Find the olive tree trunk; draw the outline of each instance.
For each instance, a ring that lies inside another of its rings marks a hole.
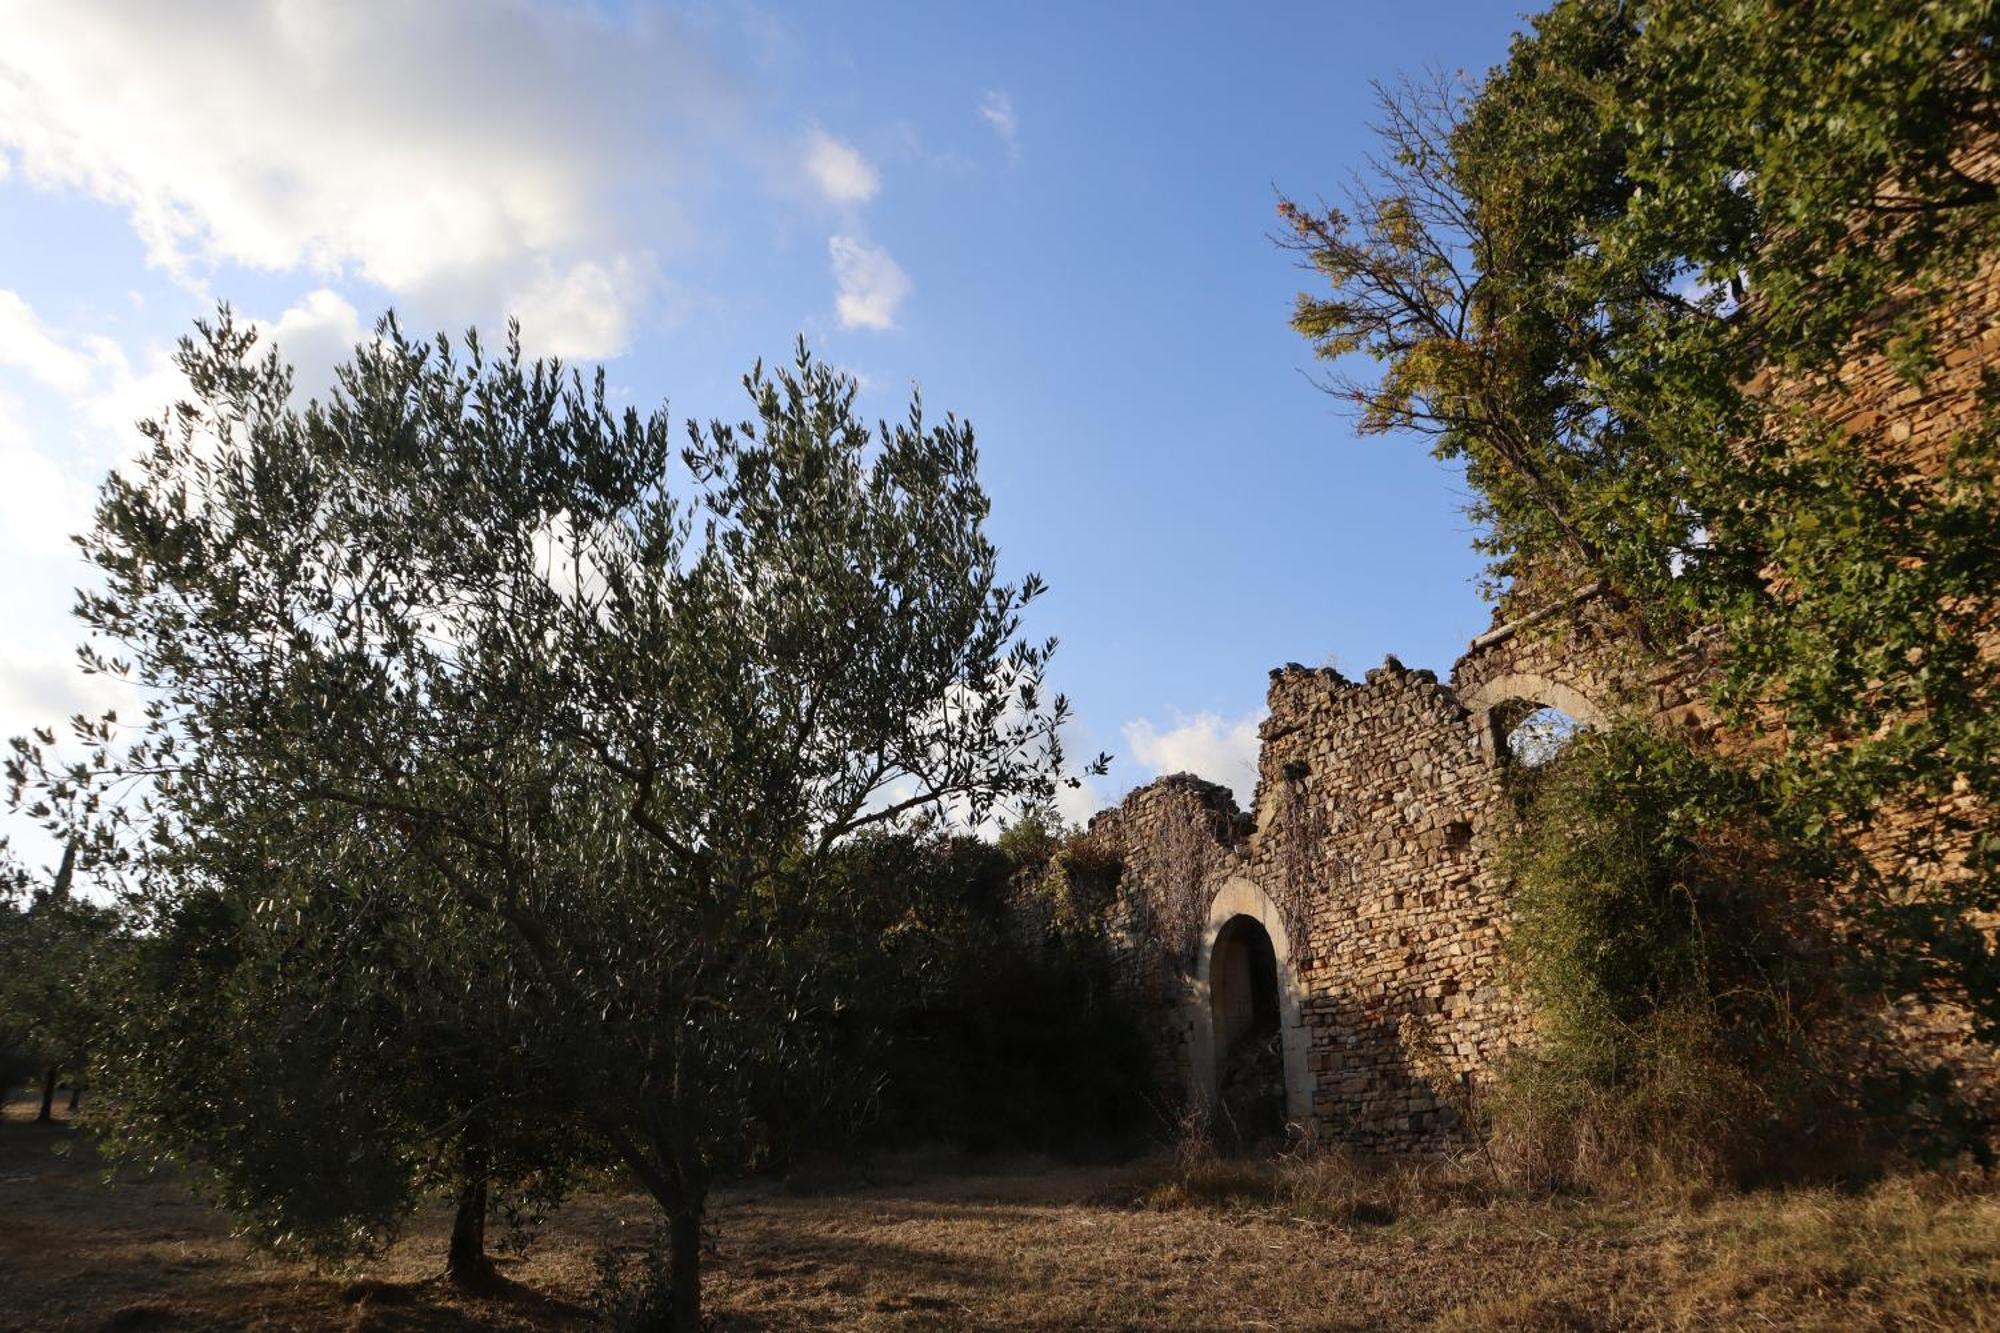
[[[485,1229],[488,1200],[489,1161],[483,1131],[476,1127],[468,1128],[462,1148],[462,1179],[447,1258],[447,1275],[457,1286],[473,1288],[489,1285],[497,1275],[485,1251]]]
[[[684,1209],[669,1215],[669,1277],[671,1285],[671,1328],[674,1333],[698,1333],[701,1327],[701,1243],[702,1215],[698,1206],[692,1210]]]

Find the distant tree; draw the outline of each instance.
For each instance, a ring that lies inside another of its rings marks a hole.
[[[998,848],[1018,868],[1031,868],[1045,864],[1055,853],[1065,838],[1075,833],[1053,805],[1040,805],[1023,810],[1018,817],[1006,823],[1000,830],[996,840]]]
[[[37,1121],[51,1121],[60,1080],[67,1074],[72,1086],[72,1108],[109,1007],[117,953],[123,941],[117,912],[79,898],[74,892],[79,847],[68,844],[51,881],[41,889],[32,888],[32,877],[11,860],[3,873],[11,891],[0,918],[0,1040],[10,1088],[24,1065],[40,1077],[41,1099]]]
[[[1325,287],[1300,296],[1293,323],[1329,359],[1365,430],[1413,429],[1467,468],[1496,576],[1598,581],[1635,635],[1665,651],[1698,627],[1714,631],[1721,661],[1713,696],[1738,725],[1771,738],[1754,758],[1775,780],[1792,837],[1823,842],[1913,803],[1938,814],[1921,829],[1933,848],[1972,847],[1971,873],[1907,882],[1855,900],[1875,915],[1865,939],[1890,942],[1876,980],[1906,994],[1957,993],[1987,1037],[2000,1037],[2000,959],[1977,920],[2000,905],[2000,842],[1982,828],[2000,795],[2000,660],[1985,648],[2000,571],[2000,382],[1960,384],[1968,424],[1924,461],[1897,445],[1894,420],[1849,417],[1844,376],[1860,357],[1878,357],[1916,387],[1954,350],[1943,340],[1967,279],[2000,252],[2000,100],[1994,97],[2000,10],[1983,0],[1795,5],[1781,1],[1563,0],[1541,15],[1480,89],[1440,80],[1384,94],[1381,158],[1340,208],[1280,204],[1293,241]]]
[[[0,843],[0,993],[12,989],[8,978],[27,968],[25,907],[31,893],[29,873],[5,843]],[[11,1003],[0,1005],[0,1097],[9,1097],[23,1086],[38,1063],[30,1052],[24,1019]]]
[[[395,847],[360,873],[286,877],[336,923],[359,922],[384,877],[407,902],[408,928],[394,939],[439,986],[501,972],[517,1066],[655,1196],[670,1231],[672,1325],[697,1328],[704,1205],[714,1175],[755,1147],[762,1109],[814,1091],[823,1016],[843,999],[809,918],[835,851],[850,834],[948,806],[980,821],[1002,801],[1048,799],[1056,780],[1066,702],[1042,694],[1047,645],[1018,638],[1019,614],[1042,584],[1001,582],[969,425],[922,416],[872,432],[854,414],[855,383],[800,350],[792,369],[746,376],[753,420],[693,427],[677,451],[665,413],[613,412],[603,386],[507,349],[410,343],[390,320],[343,370],[328,402],[294,408],[291,374],[225,314],[180,350],[196,402],[149,426],[150,450],[107,483],[86,548],[105,581],[78,599],[100,670],[122,652],[153,703],[144,740],[74,774],[25,746],[14,771],[56,808],[76,790],[144,775],[152,784],[148,839],[166,850],[262,836],[256,820],[221,822],[220,811],[310,811],[313,837],[296,845],[282,829],[264,860],[319,869],[328,828],[358,847]]]

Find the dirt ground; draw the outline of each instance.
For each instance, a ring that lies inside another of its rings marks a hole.
[[[1578,1204],[1494,1204],[1424,1218],[1330,1224],[1254,1210],[1189,1207],[1157,1211],[1123,1202],[1132,1169],[1016,1165],[1010,1173],[925,1175],[802,1197],[775,1185],[731,1188],[718,1197],[707,1303],[720,1328],[1323,1329],[1901,1328],[2000,1329],[2000,1201],[1991,1190],[1887,1190],[1859,1196],[1793,1195],[1657,1210]],[[248,1250],[179,1180],[137,1177],[104,1183],[102,1163],[76,1128],[27,1124],[32,1107],[16,1102],[0,1127],[0,1329],[556,1329],[588,1324],[596,1254],[606,1243],[636,1254],[650,1233],[647,1199],[600,1191],[568,1203],[524,1255],[501,1259],[508,1286],[493,1299],[466,1299],[437,1280],[449,1218],[434,1212],[377,1262],[331,1274]]]

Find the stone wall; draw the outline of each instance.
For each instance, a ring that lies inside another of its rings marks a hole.
[[[1935,315],[1940,358],[1919,377],[1909,377],[1883,352],[1851,353],[1841,364],[1838,378],[1800,384],[1779,384],[1770,391],[1779,403],[1806,401],[1874,453],[1933,483],[1945,474],[1952,445],[1981,427],[1991,380],[2000,372],[2000,260],[1989,259],[1959,283]],[[1961,784],[1951,792],[1912,798],[1883,811],[1855,841],[1883,869],[1919,882],[1956,880],[1970,874],[1978,838],[1996,826],[1993,810],[1983,807]],[[1932,994],[1924,1006],[1904,1005],[1896,1015],[1904,1042],[1954,1071],[1962,1086],[2000,1122],[2000,1066],[1991,1046],[1973,1039],[1970,1012],[1951,994]],[[2000,658],[2000,598],[1967,605],[1968,624],[1989,665]],[[1988,153],[1968,167],[1987,180],[2000,173],[2000,153]],[[2000,935],[2000,914],[1973,918],[1991,946]],[[1883,311],[1885,321],[1900,312]]]
[[[1392,658],[1358,682],[1293,666],[1272,675],[1249,869],[1254,882],[1304,928],[1295,955],[1312,1090],[1312,1128],[1320,1137],[1368,1149],[1435,1146],[1454,1130],[1453,1092],[1484,1073],[1523,1033],[1523,1017],[1500,983],[1499,956],[1506,905],[1483,854],[1499,797],[1497,773],[1481,719],[1426,671],[1408,671]]]
[[[1149,1015],[1157,1085],[1175,1092],[1187,1090],[1197,1074],[1191,1053],[1190,990],[1208,914],[1221,887],[1248,857],[1248,822],[1228,789],[1187,774],[1176,774],[1133,791],[1117,808],[1101,813],[1092,822],[1088,834],[1124,866],[1106,916],[1106,931],[1121,982],[1142,1013]]]
[[[1469,709],[1429,671],[1410,671],[1392,658],[1356,683],[1330,670],[1287,666],[1272,673],[1253,820],[1240,816],[1227,792],[1182,774],[1140,789],[1094,821],[1089,832],[1117,849],[1126,863],[1111,921],[1122,972],[1153,1020],[1163,1081],[1199,1103],[1212,1084],[1214,1058],[1206,991],[1207,950],[1233,915],[1260,916],[1274,940],[1287,1008],[1288,1081],[1295,1123],[1320,1139],[1374,1151],[1439,1148],[1454,1139],[1467,1095],[1528,1032],[1528,1016],[1502,983],[1500,952],[1508,907],[1489,854],[1502,795],[1498,762],[1484,711]],[[1481,689],[1512,675],[1498,639],[1478,659]]]

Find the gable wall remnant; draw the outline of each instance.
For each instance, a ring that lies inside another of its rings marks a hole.
[[[1452,1092],[1483,1075],[1523,1034],[1524,1014],[1500,984],[1500,948],[1506,904],[1479,848],[1492,831],[1500,790],[1479,720],[1427,671],[1409,671],[1392,658],[1357,683],[1330,672],[1285,668],[1272,675],[1249,872],[1276,901],[1294,900],[1306,928],[1296,946],[1313,1093],[1311,1130],[1319,1137],[1369,1150],[1441,1146],[1457,1128]]]
[[[1220,909],[1237,900],[1256,902],[1280,948],[1289,1114],[1302,1132],[1367,1151],[1436,1150],[1457,1141],[1468,1097],[1530,1030],[1526,1010],[1503,984],[1500,953],[1509,908],[1490,853],[1504,794],[1486,712],[1465,707],[1456,689],[1390,658],[1357,682],[1330,670],[1289,665],[1271,673],[1253,816],[1240,814],[1229,791],[1180,774],[1138,789],[1090,825],[1125,860],[1110,929],[1122,976],[1154,1027],[1162,1082],[1198,1105],[1212,1100],[1217,1050],[1200,963],[1234,913]],[[1531,702],[1597,708],[1580,690],[1600,685],[1522,653],[1542,640],[1502,636],[1475,650],[1476,686],[1495,704],[1518,698],[1517,689],[1561,682]]]

